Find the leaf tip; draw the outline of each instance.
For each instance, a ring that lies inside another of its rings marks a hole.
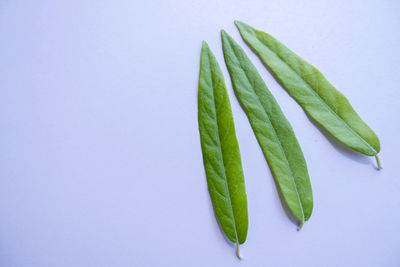
[[[244,23],[238,20],[234,20],[234,24],[238,27]]]
[[[221,37],[223,44],[225,42],[228,37],[228,35],[226,31],[222,29],[221,32]]]

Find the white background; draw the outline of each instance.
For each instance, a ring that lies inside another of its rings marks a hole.
[[[107,0],[103,1],[1,0],[0,6],[0,267],[175,266],[400,266],[400,234],[399,120],[400,110],[400,2],[394,0],[280,1],[276,0],[240,1],[179,0],[164,1]],[[271,174],[246,117],[234,95],[222,55],[220,33],[222,27],[242,45],[292,124],[307,160],[314,193],[314,209],[312,217],[299,233],[283,211]],[[246,259],[239,261],[218,227],[208,194],[200,147],[197,120],[197,88],[201,40],[206,40],[215,54],[225,75],[241,150],[248,197],[249,219],[248,239],[241,249]],[[384,170],[376,171],[374,159],[348,150],[315,127],[297,104],[277,83],[241,39],[233,23],[236,18],[273,35],[320,70],[350,101],[361,116],[380,137],[382,149],[380,155]]]

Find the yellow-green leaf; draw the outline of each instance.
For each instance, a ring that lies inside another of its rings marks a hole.
[[[220,224],[228,239],[237,245],[237,254],[240,258],[239,245],[245,242],[248,228],[248,221],[247,200],[239,146],[237,141],[232,113],[223,75],[217,62],[206,42],[203,42],[201,57],[199,81],[198,94],[198,118],[203,160],[207,178],[208,187],[216,216]]]

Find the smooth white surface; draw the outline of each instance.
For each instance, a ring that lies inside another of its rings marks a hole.
[[[83,266],[325,266],[400,266],[400,230],[399,124],[400,106],[400,1],[319,1],[278,0],[240,1],[207,1],[203,0],[147,1],[116,0],[98,1],[2,0],[0,7],[0,265],[4,267]],[[245,173],[250,219],[247,242],[240,248],[246,259],[238,261],[234,249],[227,244],[216,222],[207,190],[197,127],[197,85],[201,40],[206,40],[216,55],[225,75],[233,110]],[[245,49],[291,122],[307,160],[314,193],[314,213],[299,233],[283,210],[269,170],[246,117],[234,95],[223,59],[219,32],[222,28],[235,38]],[[236,18],[272,34],[301,56],[320,69],[333,84],[347,96],[357,111],[379,136],[382,148],[380,155],[384,170],[376,172],[374,159],[350,151],[325,136],[311,123],[302,110],[277,83],[241,39],[233,23]]]

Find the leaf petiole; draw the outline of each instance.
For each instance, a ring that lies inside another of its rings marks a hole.
[[[380,160],[378,156],[379,155],[375,155],[376,160],[378,168],[378,170],[379,170],[383,169],[382,164],[381,166]]]
[[[237,257],[241,260],[243,259],[243,257],[240,252],[239,245],[238,241],[236,244],[236,253]]]
[[[304,222],[300,222],[300,224],[298,226],[297,231],[300,231],[302,228],[304,224]]]

